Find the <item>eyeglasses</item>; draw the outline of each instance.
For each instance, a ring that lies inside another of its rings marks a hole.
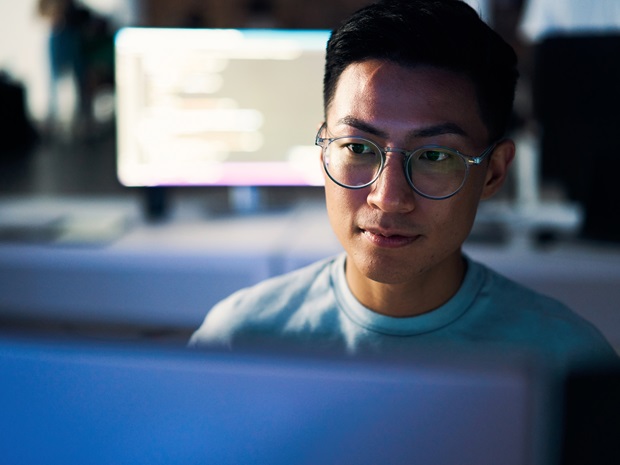
[[[480,164],[496,147],[496,143],[492,144],[477,157],[467,156],[453,149],[437,145],[426,145],[411,151],[388,147],[382,148],[372,141],[361,137],[349,137],[325,138],[321,136],[327,127],[325,122],[318,131],[315,144],[323,148],[323,163],[325,171],[332,181],[341,186],[350,189],[360,189],[369,186],[378,179],[385,165],[387,152],[398,152],[404,155],[403,165],[406,178],[413,190],[423,197],[437,200],[449,198],[459,192],[465,183],[471,166]]]

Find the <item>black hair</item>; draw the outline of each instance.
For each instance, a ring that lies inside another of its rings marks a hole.
[[[430,65],[465,75],[473,82],[477,97],[481,117],[488,129],[490,139],[496,140],[502,137],[506,131],[510,120],[518,75],[516,54],[510,45],[488,26],[470,6],[460,0],[381,0],[357,11],[333,31],[327,45],[324,81],[324,108],[326,112],[333,99],[338,79],[347,66],[370,59],[388,60],[404,66]]]

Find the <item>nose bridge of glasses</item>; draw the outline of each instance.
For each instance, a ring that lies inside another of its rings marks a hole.
[[[381,150],[385,153],[383,154],[392,153],[400,153],[406,156],[411,152],[409,150],[393,147],[389,147],[389,146],[384,148]]]
[[[369,202],[385,211],[402,212],[407,212],[415,208],[414,191],[407,175],[403,169],[406,165],[407,155],[407,150],[389,148],[382,149],[383,155],[384,163],[379,172],[377,172],[375,180],[371,189],[368,195]],[[387,157],[387,153],[401,153],[403,157]]]
[[[409,157],[412,152],[404,149],[393,147],[389,147],[389,146],[380,149],[384,158],[384,164],[387,163],[389,157],[387,155],[391,153],[395,153],[396,154],[400,153],[403,156],[401,160],[403,164],[407,165],[406,164]]]
[[[377,174],[377,178],[381,178],[383,182],[386,181],[390,178],[396,177],[396,179],[390,179],[388,183],[395,184],[393,183],[399,184],[401,180],[408,183],[408,176],[402,171],[407,169],[406,168],[409,152],[402,149],[390,147],[386,147],[382,149],[383,159],[383,163],[381,169]],[[386,155],[390,153],[402,153],[402,158],[390,160],[390,158]]]

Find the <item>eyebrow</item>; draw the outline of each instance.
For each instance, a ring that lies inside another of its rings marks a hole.
[[[467,136],[466,131],[456,124],[451,122],[447,122],[439,124],[433,125],[417,129],[411,131],[410,136],[420,138],[430,137],[447,134],[452,134],[464,136]],[[346,125],[375,136],[385,139],[389,137],[389,134],[382,130],[358,118],[351,116],[347,116],[337,121],[339,125]]]

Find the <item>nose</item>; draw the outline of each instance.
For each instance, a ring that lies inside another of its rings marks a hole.
[[[385,212],[394,213],[407,213],[415,209],[415,193],[407,181],[403,168],[403,156],[400,154],[388,154],[386,160],[384,168],[380,176],[370,187],[370,191],[367,198],[368,204]]]

